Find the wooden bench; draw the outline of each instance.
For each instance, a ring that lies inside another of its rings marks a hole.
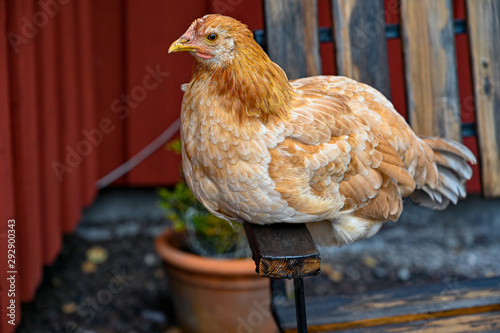
[[[352,332],[384,332],[389,329],[393,332],[406,332],[412,329],[417,329],[421,332],[437,332],[442,327],[454,326],[452,332],[497,332],[500,328],[500,277],[470,280],[452,284],[446,282],[356,294],[325,297],[316,297],[306,300],[302,278],[319,274],[320,270],[320,255],[307,229],[304,224],[280,224],[264,226],[245,223],[245,228],[256,266],[257,273],[263,277],[272,278],[272,311],[281,332],[324,332],[341,331]],[[287,299],[283,279],[294,279],[295,300]]]
[[[500,197],[500,136],[494,134],[500,130],[500,46],[497,39],[500,32],[500,6],[493,0],[467,0],[468,20],[453,20],[452,0],[401,0],[400,24],[385,25],[384,16],[384,0],[331,0],[333,29],[318,27],[317,2],[304,0],[274,1],[264,0],[266,31],[255,31],[256,40],[263,46],[274,45],[266,51],[287,73],[290,79],[321,74],[320,42],[333,41],[337,50],[336,59],[338,73],[372,85],[390,98],[390,88],[387,49],[387,39],[399,37],[403,40],[408,117],[411,125],[418,134],[442,136],[460,141],[463,136],[477,135],[479,142],[484,197]],[[304,224],[260,226],[246,223],[245,227],[258,272],[261,276],[273,278],[273,312],[281,332],[306,332],[306,306],[310,332],[344,331],[353,332],[404,332],[417,329],[423,332],[436,331],[442,326],[453,332],[500,331],[500,278],[481,279],[462,282],[455,286],[437,284],[352,295],[345,295],[304,300],[302,277],[319,274],[321,257]],[[464,34],[468,29],[475,99],[476,123],[461,123],[454,41],[455,34]],[[281,283],[283,278],[295,280],[295,302],[285,297]]]
[[[481,331],[500,331],[500,317],[496,317],[491,313],[500,313],[500,278],[488,278],[461,282],[456,285],[440,283],[392,289],[349,295],[341,295],[326,297],[316,297],[306,300],[308,328],[310,332],[325,332],[349,330],[356,329],[360,332],[372,332],[376,329],[382,331],[395,327],[401,332],[410,331],[409,327],[423,327],[430,327],[436,332],[441,331],[432,326],[438,323],[471,324],[481,327]],[[283,332],[296,332],[296,315],[293,301],[275,297],[273,305],[276,320]],[[461,331],[468,332],[473,331],[464,327]]]

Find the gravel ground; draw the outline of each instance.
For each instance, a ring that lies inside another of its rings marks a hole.
[[[102,192],[91,207],[84,212],[81,222],[74,233],[65,237],[63,250],[54,264],[45,269],[44,279],[33,302],[22,306],[22,321],[17,332],[36,333],[49,333],[84,332],[88,333],[177,332],[175,314],[171,303],[164,268],[154,249],[153,240],[168,225],[156,205],[158,199],[154,189],[111,189]],[[375,237],[338,249],[322,250],[322,274],[305,280],[307,296],[358,292],[433,282],[460,283],[460,279],[500,276],[500,241],[500,200],[484,200],[477,196],[473,196],[441,213],[417,207],[406,201],[403,215],[398,223],[387,223]]]

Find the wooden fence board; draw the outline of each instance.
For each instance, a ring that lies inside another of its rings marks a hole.
[[[168,46],[183,34],[191,22],[205,14],[205,1],[200,0],[185,2],[168,2],[161,0],[154,0],[143,2],[128,0],[126,4],[126,69],[127,75],[125,92],[128,96],[127,109],[129,114],[126,118],[127,144],[127,158],[131,158],[160,135],[171,124],[179,117],[183,93],[180,89],[180,85],[189,81],[191,77],[192,58],[186,54],[167,54]],[[178,181],[179,173],[180,157],[161,148],[127,175],[127,181],[135,185],[144,186],[155,186],[169,184]],[[168,29],[164,23],[169,22]]]
[[[500,45],[498,41],[500,30],[500,3],[495,0],[467,0],[469,31],[469,38],[472,56],[472,64],[474,83],[475,100],[478,135],[480,148],[483,195],[489,198],[500,196],[500,77]]]
[[[93,23],[92,36],[93,41],[95,90],[96,106],[96,123],[109,120],[112,124],[111,130],[104,134],[102,142],[97,148],[99,164],[99,178],[104,176],[125,162],[125,136],[121,97],[125,87],[124,54],[123,2],[112,0],[92,1],[92,19]],[[113,185],[124,185],[124,177],[117,181]]]
[[[295,79],[303,77],[321,74],[321,63],[319,43],[317,4],[316,0],[264,0],[264,9],[266,33],[266,39],[268,47],[266,51],[272,60],[279,64],[287,74],[289,79]]]
[[[360,0],[332,0],[332,11],[338,75],[348,76],[358,81],[369,84],[383,93],[387,98],[391,98],[387,46],[385,31],[385,16],[383,0],[364,1]]]
[[[8,220],[15,218],[14,191],[14,185],[13,181],[14,177],[11,134],[12,124],[10,110],[10,98],[7,55],[8,53],[8,46],[6,26],[6,9],[4,1],[0,1],[0,162],[0,203],[0,315],[2,319],[0,322],[0,332],[7,333],[14,331],[14,327],[8,323],[7,308],[10,304],[10,299],[8,296],[9,284],[7,280],[8,248],[7,247]],[[16,306],[17,319],[19,322],[20,316],[19,296],[17,297]]]
[[[100,129],[96,120],[94,83],[95,81],[93,67],[93,48],[91,19],[92,17],[91,4],[90,0],[81,0],[77,2],[77,20],[78,52],[80,91],[80,97],[81,117],[82,121],[80,131],[80,142],[84,142],[90,151],[83,161],[82,194],[82,206],[87,206],[91,204],[97,193],[96,181],[98,180],[98,154],[97,150],[105,135]]]
[[[56,18],[59,20],[58,67],[60,86],[60,94],[61,116],[63,133],[62,134],[60,163],[65,166],[64,173],[59,175],[63,193],[63,231],[70,233],[80,217],[81,212],[82,194],[83,161],[85,157],[77,151],[83,149],[77,145],[81,139],[81,112],[79,94],[77,44],[78,40],[76,20],[77,2],[69,2],[61,8]]]
[[[458,93],[453,22],[453,13],[451,0],[423,0],[419,1],[401,0],[402,31],[405,54],[407,96],[408,100],[408,114],[411,125],[418,134],[439,136],[461,141],[461,126]]]
[[[16,263],[18,274],[18,290],[21,300],[28,301],[32,299],[35,290],[42,276],[42,256],[40,187],[39,152],[40,146],[38,140],[39,122],[37,108],[35,53],[35,40],[38,32],[32,21],[34,10],[33,2],[27,1],[9,1],[7,5],[8,19],[7,30],[22,38],[23,43],[10,44],[9,55],[10,91],[11,101],[13,142],[14,172],[15,200],[17,228],[16,233],[17,254]]]
[[[45,264],[49,264],[55,259],[62,245],[62,208],[61,204],[62,194],[60,184],[51,165],[60,159],[61,153],[60,147],[61,133],[60,113],[58,100],[57,61],[56,21],[49,18],[33,42],[35,42],[37,50],[36,64],[38,73],[37,80],[38,111],[40,118],[41,129],[39,133],[40,149],[40,167],[42,184],[41,191],[42,209],[41,213],[42,223],[43,256]],[[40,6],[36,6],[36,10],[40,10]]]

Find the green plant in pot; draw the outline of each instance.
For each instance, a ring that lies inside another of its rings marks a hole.
[[[243,226],[237,223],[232,224],[215,216],[206,210],[204,206],[197,200],[185,182],[178,182],[172,190],[163,188],[159,190],[160,200],[159,205],[166,213],[166,218],[172,221],[174,230],[180,234],[185,234],[185,238],[184,242],[187,250],[196,254],[209,257],[234,258],[242,258],[250,256],[250,249],[245,234]]]

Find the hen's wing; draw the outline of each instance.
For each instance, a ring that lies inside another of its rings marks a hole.
[[[224,106],[227,101],[221,97],[204,94],[193,88],[187,90],[183,103],[181,134],[183,145],[183,168],[187,182],[195,195],[213,214],[236,222],[246,221],[263,224],[282,222],[307,222],[311,232],[319,244],[344,244],[373,235],[384,221],[397,220],[402,210],[402,198],[421,188],[416,198],[420,202],[445,206],[448,202],[443,198],[462,196],[463,180],[470,176],[465,161],[472,159],[465,155],[464,148],[440,139],[421,139],[417,137],[389,101],[373,88],[343,77],[311,77],[291,82],[295,92],[289,121],[273,118],[266,122],[251,117],[240,122],[233,110]],[[436,163],[456,173],[461,167],[465,173],[456,180],[448,173],[439,173]]]
[[[310,225],[311,233],[323,235],[327,241],[331,243],[331,235],[340,245],[357,239],[370,236],[378,230],[380,222],[389,220],[396,221],[402,211],[402,198],[412,193],[422,174],[436,173],[435,166],[427,160],[421,149],[425,149],[401,116],[397,114],[392,105],[381,93],[365,85],[343,77],[311,77],[291,82],[298,95],[290,114],[291,120],[288,124],[290,135],[271,152],[270,175],[276,184],[276,189],[294,210],[301,214],[311,214],[321,218],[324,222]]]

